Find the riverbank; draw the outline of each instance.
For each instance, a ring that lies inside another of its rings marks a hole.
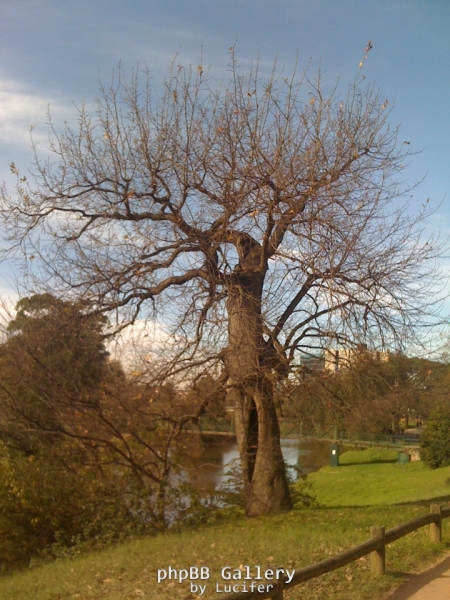
[[[183,569],[194,567],[208,569],[209,579],[191,581],[207,586],[203,598],[213,598],[215,582],[223,586],[227,582],[222,576],[224,567],[245,570],[246,566],[267,569],[281,567],[292,570],[320,561],[368,539],[370,525],[382,525],[389,528],[428,512],[429,496],[409,503],[408,489],[404,489],[403,503],[390,506],[375,502],[373,506],[357,506],[358,495],[354,494],[355,504],[297,509],[288,514],[249,520],[238,515],[225,521],[217,520],[197,531],[189,530],[179,533],[132,541],[107,551],[49,564],[0,580],[0,600],[53,600],[57,598],[87,600],[103,599],[120,600],[130,598],[195,599],[188,581],[179,582],[167,577],[158,583],[158,570]],[[291,600],[371,600],[381,597],[402,580],[402,574],[415,570],[424,562],[437,556],[450,541],[450,524],[444,521],[443,545],[432,545],[424,528],[387,547],[387,576],[375,580],[370,573],[368,557],[292,590],[287,597]],[[377,458],[369,450],[353,456],[349,454],[343,461],[360,462],[336,468],[333,473],[328,466],[313,476],[320,501],[327,488],[329,496],[336,498],[341,493],[339,478],[352,476],[362,491],[367,474],[375,467],[391,467],[391,487],[402,487],[399,471],[393,462],[363,463]],[[418,488],[428,473],[411,466]],[[392,457],[378,457],[379,461],[392,459]],[[448,478],[443,469],[436,471]]]

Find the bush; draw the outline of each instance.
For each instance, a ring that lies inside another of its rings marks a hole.
[[[450,465],[450,408],[442,407],[432,413],[425,429],[421,435],[420,442],[420,452],[421,460],[428,466],[433,469]]]
[[[290,484],[290,492],[292,501],[294,508],[311,507],[319,506],[315,493],[313,485],[307,478],[307,475],[301,474],[296,482]]]
[[[27,455],[0,445],[0,561],[3,571],[29,564],[31,559],[39,556],[56,557],[68,552],[71,547],[76,553],[76,548],[96,549],[138,531],[143,524],[129,506],[119,482],[111,476],[103,477],[97,466],[81,463],[74,454],[76,449],[73,445],[60,444],[34,455]]]

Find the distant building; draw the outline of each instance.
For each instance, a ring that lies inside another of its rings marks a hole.
[[[325,371],[336,372],[344,368],[350,368],[355,361],[362,358],[366,355],[371,358],[383,362],[388,362],[389,358],[389,352],[373,351],[368,350],[366,347],[356,347],[358,348],[344,349],[329,349],[325,351],[324,364]]]
[[[310,370],[323,370],[325,367],[325,355],[323,354],[318,355],[306,353],[300,354],[300,365]]]

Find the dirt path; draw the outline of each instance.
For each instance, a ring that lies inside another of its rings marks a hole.
[[[398,588],[392,594],[385,598],[385,600],[443,600],[450,599],[450,554],[448,554],[431,568],[419,574],[410,574],[408,580]]]

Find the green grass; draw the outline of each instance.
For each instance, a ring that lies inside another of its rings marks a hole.
[[[348,450],[342,453],[340,457],[340,465],[374,464],[381,463],[393,463],[397,462],[398,450],[385,448],[371,448],[363,450],[359,449],[353,450]]]
[[[442,498],[447,501],[450,495],[450,487],[445,483],[450,476],[450,467],[432,470],[419,461],[402,464],[396,463],[397,451],[387,450],[371,449],[362,451],[349,451],[340,456],[340,467],[325,467],[309,476],[309,480],[313,483],[317,496],[318,501],[323,505],[330,506],[361,506],[387,504],[392,504]]]
[[[250,520],[238,517],[206,526],[202,529],[132,541],[106,551],[44,565],[0,580],[0,600],[113,600],[136,599],[194,600],[197,596],[190,594],[189,583],[157,582],[157,570],[171,566],[178,569],[196,565],[210,567],[211,576],[204,598],[220,598],[221,594],[214,594],[214,581],[224,583],[220,576],[221,568],[228,565],[236,569],[242,565],[279,566],[298,568],[322,560],[369,539],[370,525],[382,525],[389,528],[428,512],[428,501],[412,502],[409,493],[420,488],[424,496],[430,497],[427,485],[441,496],[441,480],[448,478],[447,469],[430,472],[418,464],[400,465],[383,461],[395,459],[396,455],[371,450],[362,452],[348,452],[341,457],[342,467],[332,469],[327,467],[311,477],[323,505],[316,508],[298,509],[286,514]],[[287,596],[289,600],[373,600],[381,597],[402,579],[402,575],[436,556],[450,545],[450,519],[444,522],[443,544],[431,544],[425,527],[388,546],[386,553],[388,576],[374,579],[370,573],[368,557],[293,589]],[[375,485],[377,478],[393,486],[394,497],[407,504],[396,504],[388,508],[380,502],[384,493]],[[373,499],[372,506],[365,506],[371,495]],[[353,481],[354,491],[346,489]],[[367,464],[371,459],[378,462]]]
[[[189,597],[189,584],[157,583],[157,570],[171,565],[176,568],[185,568],[194,565],[207,565],[212,570],[206,597],[213,597],[213,580],[220,580],[220,570],[225,564],[237,569],[240,565],[283,565],[289,568],[301,567],[321,560],[368,539],[370,525],[384,525],[388,528],[427,512],[427,506],[408,505],[401,507],[393,507],[388,511],[380,507],[349,509],[319,509],[297,510],[289,514],[252,520],[240,519],[230,523],[175,535],[163,535],[153,538],[131,542],[111,550],[50,564],[4,579],[0,586],[0,600],[47,600],[78,599],[82,600],[144,598],[176,599]],[[298,588],[289,595],[297,600],[320,600],[326,598],[345,600],[371,600],[390,588],[399,578],[391,576],[375,580],[370,574],[368,557]],[[387,549],[387,565],[391,573],[404,572],[413,568],[423,560],[435,556],[443,547],[430,544],[425,529],[399,540]]]

